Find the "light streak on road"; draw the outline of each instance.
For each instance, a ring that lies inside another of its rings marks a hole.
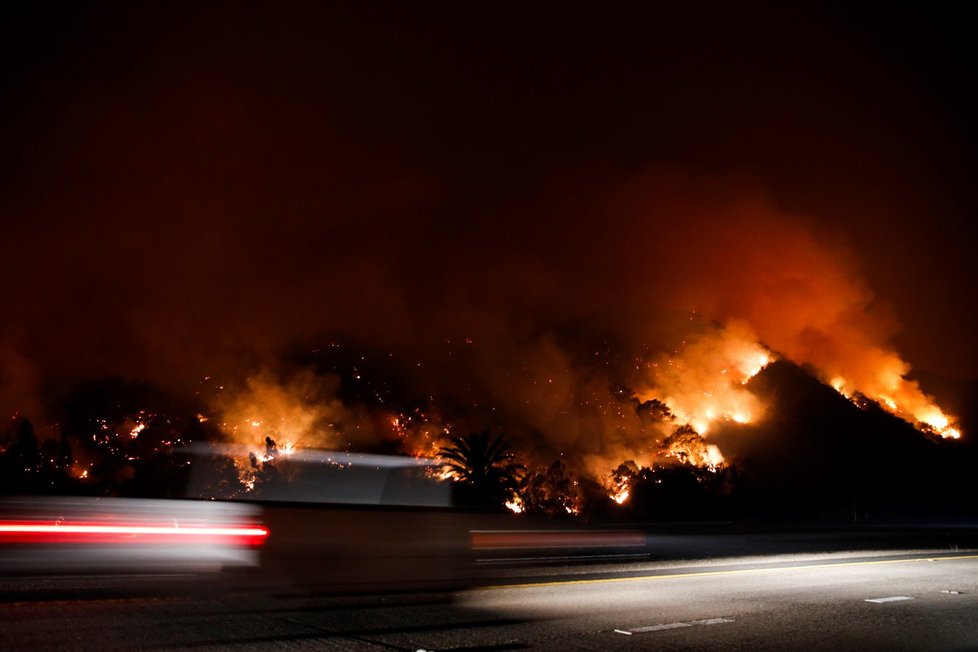
[[[489,585],[482,588],[489,590],[520,589],[530,588],[555,587],[573,585],[672,580],[701,577],[710,577],[783,572],[781,573],[837,568],[891,564],[907,564],[978,559],[978,554],[962,555],[914,557],[907,557],[896,559],[883,559],[782,566],[767,566],[747,568],[711,570],[688,572],[635,575],[624,577],[612,577],[577,579],[524,583]]]

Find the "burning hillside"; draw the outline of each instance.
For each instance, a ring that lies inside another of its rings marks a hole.
[[[635,479],[677,465],[715,473],[737,461],[743,443],[782,418],[766,393],[755,391],[755,379],[777,361],[801,365],[858,409],[880,409],[921,432],[918,437],[956,439],[963,433],[955,418],[908,377],[910,366],[892,347],[895,319],[870,290],[850,249],[820,232],[811,221],[784,212],[765,196],[726,182],[693,180],[673,172],[649,170],[612,184],[551,190],[505,215],[482,216],[479,239],[420,229],[383,258],[353,228],[344,261],[364,255],[347,269],[331,260],[294,280],[285,304],[265,284],[264,299],[274,310],[208,309],[215,319],[174,324],[193,311],[153,304],[136,318],[139,355],[123,355],[115,373],[155,376],[173,395],[188,396],[188,383],[171,369],[204,371],[190,386],[195,404],[174,421],[158,406],[102,397],[66,418],[56,395],[45,398],[58,429],[80,441],[75,468],[95,473],[100,457],[111,476],[125,480],[138,458],[194,440],[224,440],[251,452],[236,459],[238,480],[246,493],[263,476],[284,467],[290,450],[318,449],[434,457],[458,436],[488,431],[505,434],[525,467],[524,486],[536,481],[536,496],[525,505],[557,505],[573,514],[590,499],[584,485],[596,484],[617,503],[627,503]],[[23,377],[23,390],[2,395],[19,397],[41,377],[75,376],[68,353],[30,373],[29,337],[17,347],[0,347],[0,383]],[[198,347],[172,351],[170,334]],[[542,485],[568,484],[560,497]],[[77,334],[77,349],[87,350],[83,332]],[[162,362],[131,366],[138,358]]]
[[[764,422],[715,432],[716,442],[734,457],[745,475],[743,493],[763,503],[753,506],[765,515],[790,514],[802,517],[854,520],[889,518],[914,514],[925,519],[967,508],[971,459],[959,442],[945,440],[926,428],[923,432],[893,413],[886,405],[865,399],[849,400],[819,378],[815,371],[781,360],[773,363],[749,382],[747,387],[770,407]]]
[[[308,488],[353,481],[359,472],[343,470],[364,453],[429,458],[457,450],[454,469],[419,459],[417,468],[433,480],[469,482],[465,465],[479,458],[490,465],[484,475],[505,480],[501,493],[470,491],[469,496],[491,495],[514,511],[585,516],[615,511],[674,519],[726,515],[734,496],[779,496],[769,502],[785,513],[840,513],[843,502],[867,513],[879,513],[881,488],[913,505],[948,483],[934,468],[956,468],[937,428],[908,421],[888,403],[833,388],[813,366],[804,369],[759,343],[746,325],[699,322],[670,354],[618,349],[615,345],[553,335],[523,343],[524,357],[507,361],[484,355],[475,338],[446,343],[441,355],[429,361],[450,377],[463,378],[477,362],[492,370],[508,367],[510,390],[496,395],[488,385],[415,385],[411,373],[418,360],[337,339],[308,356],[236,383],[207,379],[198,405],[167,402],[148,386],[111,383],[85,387],[67,403],[61,445],[30,448],[30,436],[19,436],[1,456],[58,483],[62,471],[84,486],[104,485],[111,491],[151,493],[154,481],[166,487],[184,477],[190,457],[170,455],[192,442],[221,443],[204,463],[202,495],[288,499],[292,483]],[[913,465],[930,486],[922,491],[916,481],[898,489],[891,473]],[[477,432],[497,433],[484,439],[506,453],[493,462],[491,446],[479,454]],[[334,487],[321,495],[345,496]]]
[[[716,471],[751,448],[749,440],[784,418],[771,403],[771,390],[757,391],[757,376],[783,356],[762,345],[745,323],[716,324],[701,321],[671,354],[617,350],[610,345],[581,347],[582,340],[549,336],[525,343],[520,357],[504,360],[484,355],[479,342],[471,338],[447,342],[440,356],[426,362],[452,378],[463,378],[477,365],[485,365],[486,378],[502,372],[507,381],[502,392],[471,377],[469,385],[411,385],[412,369],[423,365],[391,352],[370,352],[353,343],[336,341],[319,349],[314,364],[307,358],[292,372],[264,373],[248,380],[236,391],[218,393],[211,410],[225,438],[251,451],[250,458],[237,460],[246,487],[253,487],[256,473],[297,448],[405,453],[419,457],[435,457],[449,446],[454,434],[492,429],[512,440],[530,471],[526,482],[556,482],[551,460],[558,459],[569,487],[584,479],[604,485],[616,503],[625,503],[639,469],[678,464]],[[913,409],[893,400],[895,392],[876,398],[871,387],[847,393],[822,381],[818,384],[858,410],[873,407],[897,417],[918,430],[921,440],[928,435],[954,438],[958,433],[950,418],[942,427],[913,418]],[[577,513],[584,498],[568,488],[562,498],[536,496],[532,501],[564,504],[563,511]],[[936,411],[940,409],[910,381],[901,379],[907,397]]]

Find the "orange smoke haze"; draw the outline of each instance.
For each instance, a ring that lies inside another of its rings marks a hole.
[[[735,322],[725,327],[692,336],[675,355],[664,357],[652,364],[648,388],[638,390],[639,400],[657,399],[666,404],[679,424],[692,426],[700,435],[707,435],[712,423],[719,420],[727,420],[742,424],[749,423],[763,417],[763,406],[743,385],[772,360],[771,354],[758,343],[747,325]]]
[[[611,11],[527,2],[510,9],[473,3],[379,2],[238,3],[77,3],[54,12],[44,3],[16,3],[0,23],[9,71],[0,81],[0,447],[26,416],[51,452],[62,434],[96,481],[101,448],[126,474],[143,455],[186,441],[229,440],[255,456],[238,462],[252,470],[290,447],[432,456],[455,435],[504,433],[541,485],[601,484],[620,499],[657,468],[718,479],[758,464],[791,470],[788,460],[841,459],[852,481],[878,491],[863,468],[914,458],[916,449],[977,455],[978,338],[978,259],[972,225],[978,212],[978,98],[972,78],[977,49],[964,13],[923,2],[877,9],[804,3],[689,7],[682,3],[637,3]],[[541,491],[524,506],[531,513],[544,503],[578,509]],[[899,437],[912,442],[890,458],[876,451]],[[258,488],[280,470],[251,474]]]
[[[724,192],[676,175],[653,174],[637,178],[616,195],[612,204],[631,214],[632,223],[643,223],[637,216],[648,215],[647,223],[680,225],[653,236],[639,237],[637,242],[654,242],[650,255],[662,262],[653,262],[651,273],[658,296],[650,297],[678,309],[691,309],[721,323],[736,323],[743,343],[725,349],[712,359],[729,359],[732,350],[745,355],[759,344],[799,364],[812,366],[824,379],[849,395],[859,392],[900,417],[951,438],[959,436],[953,422],[914,381],[905,379],[911,368],[888,343],[898,329],[894,315],[875,298],[859,271],[855,254],[836,237],[818,232],[810,220],[781,213],[773,202],[756,193],[747,193],[729,184]],[[711,381],[705,378],[692,383],[707,388]],[[695,365],[703,371],[713,363]],[[669,274],[669,267],[682,272]]]
[[[213,407],[217,415],[221,431],[234,443],[244,445],[256,451],[264,450],[266,438],[273,440],[281,451],[295,448],[315,448],[331,450],[361,447],[377,440],[374,423],[370,416],[359,406],[347,406],[335,395],[339,380],[331,376],[319,376],[306,369],[282,378],[266,370],[247,378],[240,388],[228,387],[217,395]]]
[[[189,258],[177,278],[202,279],[188,298],[172,293],[134,309],[120,335],[119,360],[107,354],[97,368],[125,375],[141,374],[172,389],[187,381],[188,370],[200,369],[198,378],[220,369],[228,387],[210,406],[209,414],[231,439],[259,449],[267,436],[282,445],[347,449],[406,440],[411,453],[431,454],[446,433],[495,429],[507,432],[534,459],[561,457],[600,476],[627,459],[642,465],[674,452],[666,440],[683,424],[709,439],[714,422],[756,423],[766,408],[743,385],[770,360],[781,357],[810,367],[849,396],[864,395],[903,418],[946,436],[958,435],[954,421],[905,376],[910,367],[888,343],[898,326],[884,303],[876,300],[860,273],[856,255],[836,233],[823,233],[806,217],[787,214],[743,179],[698,179],[672,171],[650,170],[622,182],[596,177],[587,185],[576,175],[553,183],[531,201],[479,207],[465,231],[454,232],[434,220],[405,224],[388,216],[363,226],[356,211],[334,214],[332,227],[345,239],[327,246],[343,255],[297,265],[255,265],[270,255],[256,228],[228,214],[221,215],[232,277],[221,277],[210,262]],[[339,376],[277,363],[276,358],[298,342],[336,336],[368,343],[380,368],[399,380],[400,396],[377,402],[339,396]],[[2,359],[25,370],[5,388],[54,372],[78,375],[95,349],[82,321],[72,345],[86,352],[73,363],[69,350],[51,366],[29,345]],[[725,453],[709,443],[696,447],[696,464],[717,464]],[[654,398],[666,406],[672,418],[653,415],[638,406]],[[420,399],[425,403],[425,417],[411,417],[403,405]],[[136,269],[126,286],[150,282]],[[257,291],[223,292],[229,282]],[[382,245],[367,236],[386,229]],[[206,304],[205,319],[197,319],[199,304]],[[234,377],[250,379],[235,387]]]

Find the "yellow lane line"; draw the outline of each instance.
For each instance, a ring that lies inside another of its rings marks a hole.
[[[602,578],[567,580],[535,583],[527,583],[503,585],[491,585],[482,588],[490,590],[561,586],[568,585],[665,580],[699,577],[748,574],[768,572],[791,571],[890,564],[928,562],[978,559],[978,554],[934,557],[926,557],[907,559],[894,559],[829,563],[743,569],[704,571],[670,574],[637,576],[613,578]]]

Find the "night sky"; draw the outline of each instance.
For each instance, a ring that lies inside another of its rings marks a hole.
[[[771,348],[817,360],[825,339],[894,347],[915,369],[956,378],[978,378],[978,263],[971,223],[978,212],[978,90],[972,23],[956,10],[925,3],[854,9],[845,4],[660,7],[569,6],[565,3],[390,2],[136,4],[132,3],[5,3],[0,10],[0,262],[0,409],[30,413],[44,387],[58,379],[119,375],[190,388],[202,376],[254,365],[295,340],[334,332],[417,352],[447,340],[518,341],[559,329],[656,346],[693,314],[721,321],[743,318]]]

